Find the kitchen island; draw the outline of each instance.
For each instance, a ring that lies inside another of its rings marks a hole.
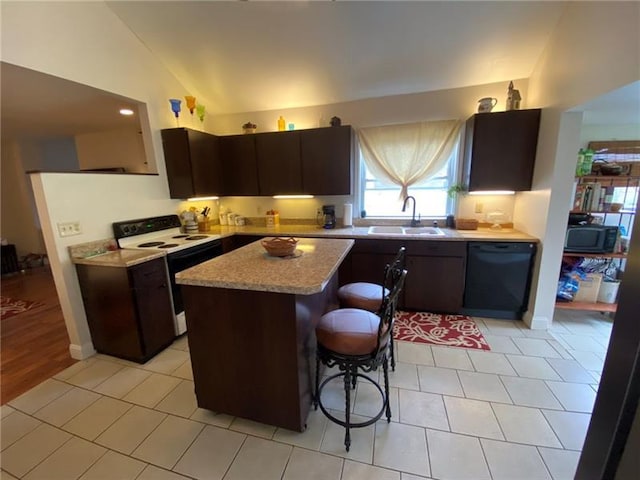
[[[299,241],[295,256],[282,258],[269,256],[258,241],[178,273],[175,279],[182,287],[196,396],[199,407],[293,430],[304,431],[312,397],[313,380],[315,373],[315,327],[323,314],[337,307],[338,268],[355,242],[350,239],[324,239],[304,238]]]

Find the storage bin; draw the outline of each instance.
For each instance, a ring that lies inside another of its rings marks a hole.
[[[600,287],[602,280],[602,274],[598,273],[591,273],[586,274],[585,279],[579,280],[579,288],[574,298],[574,301],[595,303],[597,300]]]
[[[455,222],[456,228],[456,229],[461,230],[476,230],[478,227],[478,220],[474,219],[457,218]]]
[[[618,290],[621,281],[616,280],[614,281],[603,281],[600,285],[597,297],[597,301],[611,304],[616,302]]]

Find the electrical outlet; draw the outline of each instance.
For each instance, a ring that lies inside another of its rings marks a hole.
[[[71,236],[78,235],[82,233],[80,226],[80,222],[76,221],[72,222],[57,223],[59,235],[61,237],[66,237]]]
[[[482,213],[483,211],[483,203],[481,202],[476,202],[475,205],[475,213]]]

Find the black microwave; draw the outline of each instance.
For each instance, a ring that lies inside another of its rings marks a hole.
[[[568,226],[565,239],[564,251],[578,253],[610,253],[614,251],[618,235],[618,226],[610,226],[589,224],[587,225],[572,225]]]

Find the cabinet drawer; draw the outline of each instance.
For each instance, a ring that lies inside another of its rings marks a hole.
[[[399,240],[377,239],[357,239],[351,251],[351,252],[356,253],[390,254],[395,255],[402,246],[409,248],[409,244],[414,242]]]
[[[466,257],[466,242],[430,241],[416,241],[414,242],[409,242],[407,246],[408,254],[412,255],[439,256]]]
[[[162,257],[158,259],[152,260],[129,268],[133,286],[136,288],[152,287],[168,283],[165,261]]]

